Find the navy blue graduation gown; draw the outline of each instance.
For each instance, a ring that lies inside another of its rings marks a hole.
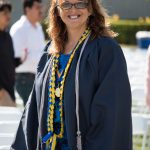
[[[80,97],[80,127],[82,134],[82,144],[83,150],[132,150],[132,134],[131,111],[131,94],[129,81],[128,77],[127,72],[126,62],[122,51],[119,45],[112,39],[108,37],[98,37],[94,39],[90,38],[86,46],[81,59],[79,75],[80,89],[79,93]],[[47,90],[48,82],[46,83],[45,92],[45,97],[44,102],[41,102],[42,83],[48,66],[50,57],[47,51],[49,44],[48,44],[41,58],[37,68],[37,72],[34,86],[22,116],[16,136],[14,141],[10,149],[17,150],[37,150],[44,149],[44,146],[41,147],[40,141],[41,137],[45,135],[46,131],[47,95],[48,91]],[[65,121],[69,146],[71,150],[76,150],[76,130],[75,97],[75,75],[76,65],[80,54],[81,46],[76,52],[67,76],[64,89],[64,97]],[[37,139],[39,124],[40,124],[40,137],[37,141]],[[39,116],[40,112],[42,114],[42,118],[40,120]],[[43,105],[43,108],[40,107]]]

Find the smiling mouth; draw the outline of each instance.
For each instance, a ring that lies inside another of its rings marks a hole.
[[[68,19],[74,20],[79,18],[81,16],[79,15],[75,15],[69,16],[71,15],[67,16],[70,18]]]

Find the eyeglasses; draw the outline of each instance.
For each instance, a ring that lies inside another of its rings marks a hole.
[[[59,5],[56,6],[60,6],[59,7],[65,10],[71,9],[73,6],[77,9],[84,9],[88,7],[88,3],[86,2],[78,2],[73,4],[68,2],[65,2]]]

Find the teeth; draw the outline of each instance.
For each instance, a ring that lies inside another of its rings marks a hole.
[[[77,16],[70,16],[71,19],[77,19],[79,17]]]

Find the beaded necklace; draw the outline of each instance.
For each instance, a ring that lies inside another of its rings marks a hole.
[[[56,80],[56,72],[58,69],[58,61],[60,54],[54,54],[54,58],[52,64],[51,76],[50,77],[49,86],[50,86],[49,91],[50,95],[49,93],[48,111],[47,124],[47,129],[48,133],[42,140],[43,143],[46,143],[46,150],[48,150],[51,143],[51,150],[55,150],[57,139],[58,138],[63,138],[64,131],[63,114],[63,99],[64,85],[67,74],[74,56],[76,51],[82,43],[88,36],[90,33],[91,32],[89,28],[85,30],[85,31],[78,42],[75,48],[72,52],[67,64],[66,69],[65,67],[64,73],[62,77],[62,81],[61,81],[59,86],[56,88],[55,82]],[[58,97],[59,97],[59,103],[60,109],[59,107],[60,115],[60,130],[59,134],[56,134],[54,131],[54,116],[55,102],[55,98]]]

